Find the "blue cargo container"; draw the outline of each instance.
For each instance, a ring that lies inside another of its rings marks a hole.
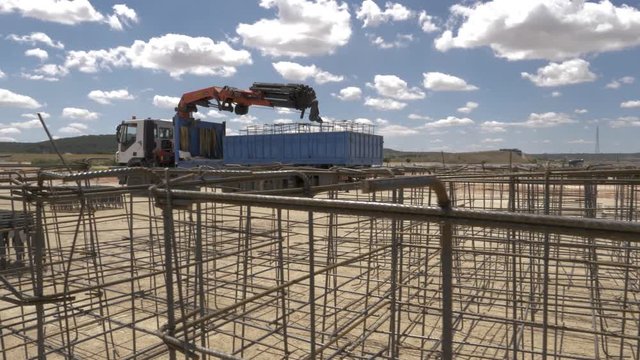
[[[350,131],[333,131],[327,132],[311,132],[252,134],[225,137],[223,146],[224,164],[253,165],[279,163],[291,165],[324,166],[363,166],[382,165],[383,159],[383,137],[369,133]]]

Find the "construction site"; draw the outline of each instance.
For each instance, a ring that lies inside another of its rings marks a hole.
[[[640,169],[631,168],[519,170],[511,167],[488,171],[479,167],[436,170],[418,167],[312,169],[308,168],[182,169],[126,168],[96,171],[70,166],[55,168],[4,167],[1,176],[0,299],[0,352],[2,360],[26,358],[75,359],[236,359],[243,358],[438,359],[636,359],[640,358],[639,253],[640,226],[638,219]],[[117,177],[136,175],[149,180],[145,185],[117,185]]]

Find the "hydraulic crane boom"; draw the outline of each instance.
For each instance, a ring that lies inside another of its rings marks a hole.
[[[184,119],[192,119],[192,113],[197,111],[197,106],[208,107],[215,106],[221,111],[234,112],[238,115],[243,115],[248,113],[249,106],[258,105],[272,107],[281,107],[295,109],[301,111],[300,117],[303,118],[306,108],[310,109],[309,116],[310,121],[322,123],[322,119],[319,114],[318,103],[314,89],[306,85],[298,84],[254,83],[248,91],[231,87],[211,87],[183,94],[176,110],[178,117]]]

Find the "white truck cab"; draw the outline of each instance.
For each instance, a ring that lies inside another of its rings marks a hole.
[[[174,162],[173,133],[173,125],[171,120],[155,119],[136,119],[134,116],[131,120],[127,120],[118,125],[116,137],[118,144],[118,149],[115,155],[117,164],[129,166],[172,166]]]

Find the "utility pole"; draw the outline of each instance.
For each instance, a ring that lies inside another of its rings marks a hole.
[[[596,129],[596,135],[595,150],[595,154],[599,154],[600,152],[600,147],[599,130],[599,126],[597,126]]]

